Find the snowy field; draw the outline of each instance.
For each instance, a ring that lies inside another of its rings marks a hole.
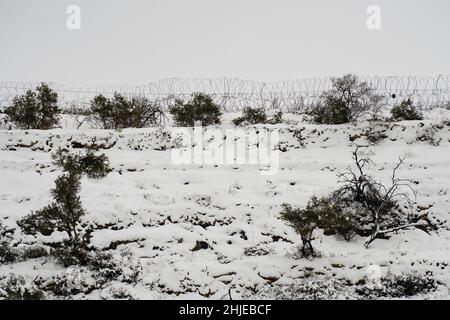
[[[22,234],[16,223],[20,218],[51,203],[50,190],[61,171],[51,164],[51,154],[60,146],[76,151],[93,143],[109,157],[113,170],[106,178],[96,181],[82,178],[81,199],[88,214],[83,217],[83,225],[92,227],[91,246],[123,258],[124,272],[137,273],[136,281],[104,281],[99,284],[99,275],[87,268],[65,269],[49,256],[0,265],[0,282],[5,281],[11,273],[23,276],[28,286],[38,280],[50,287],[61,282],[76,289],[63,298],[83,299],[121,298],[148,299],[297,299],[303,298],[360,299],[356,290],[375,266],[381,276],[411,272],[431,275],[437,282],[436,290],[411,298],[450,299],[450,133],[449,110],[436,110],[421,121],[409,121],[393,123],[366,123],[332,126],[306,124],[296,115],[284,115],[284,123],[277,125],[259,125],[243,129],[267,128],[280,131],[279,172],[273,175],[262,175],[257,165],[177,165],[171,161],[171,151],[177,144],[171,133],[173,127],[113,131],[89,129],[76,130],[73,119],[66,115],[62,122],[66,128],[44,131],[0,130],[0,222],[10,230],[11,242],[17,248],[49,244],[59,241],[65,235],[56,232],[49,236],[29,236]],[[377,238],[367,250],[364,246],[365,238],[356,237],[349,242],[317,232],[313,243],[322,256],[311,260],[298,257],[300,238],[279,216],[282,202],[303,208],[311,196],[327,195],[337,187],[336,173],[351,165],[351,152],[356,145],[367,146],[373,162],[369,172],[378,178],[387,180],[398,157],[406,156],[405,164],[399,170],[399,176],[413,180],[417,192],[416,207],[439,225],[438,230],[429,234],[417,229],[399,231],[386,240]],[[384,133],[385,137],[377,143],[370,143],[367,138],[368,131]],[[45,294],[48,299],[62,297],[49,290]]]

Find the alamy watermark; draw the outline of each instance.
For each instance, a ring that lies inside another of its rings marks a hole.
[[[173,130],[172,134],[179,146],[173,149],[171,155],[171,159],[174,164],[179,165],[195,164],[200,165],[251,165],[258,166],[259,170],[262,175],[273,175],[277,173],[279,168],[279,129],[256,128],[242,129],[230,128],[230,129],[196,126],[193,128],[178,128]]]
[[[367,8],[366,12],[368,16],[367,20],[366,21],[366,25],[369,30],[380,30],[381,28],[381,9],[379,6],[375,5],[371,5]]]
[[[72,30],[80,30],[81,28],[81,10],[79,6],[77,5],[69,5],[66,10],[66,14],[70,15],[67,17],[66,24],[67,29]]]
[[[72,4],[67,7],[66,12],[68,16],[66,21],[66,25],[67,29],[72,30],[81,30],[81,9],[78,5]],[[366,8],[366,13],[368,16],[366,21],[366,25],[369,30],[381,30],[381,8],[377,5],[371,5]]]

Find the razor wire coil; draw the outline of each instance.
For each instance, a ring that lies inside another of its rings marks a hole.
[[[204,79],[190,79],[170,78],[137,86],[124,85],[104,86],[76,87],[53,83],[48,84],[58,95],[58,101],[63,108],[74,107],[87,108],[91,100],[98,94],[109,96],[118,93],[128,96],[137,95],[142,95],[167,107],[176,99],[186,99],[194,93],[201,92],[210,95],[221,107],[226,112],[239,112],[245,107],[262,107],[284,111],[299,111],[307,106],[315,105],[320,99],[322,94],[332,88],[332,78],[311,78],[270,82],[261,82],[230,78]],[[393,105],[407,98],[411,99],[423,109],[427,110],[439,107],[450,107],[450,75],[440,75],[430,77],[404,76],[363,76],[359,79],[368,83],[377,93],[385,96],[388,104]],[[0,109],[9,106],[15,97],[22,95],[28,90],[33,90],[40,84],[36,82],[1,82],[0,87]]]

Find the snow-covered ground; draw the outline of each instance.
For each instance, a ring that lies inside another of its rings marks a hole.
[[[172,127],[114,131],[87,129],[74,130],[74,121],[66,116],[63,120],[65,128],[46,131],[0,130],[0,220],[6,228],[14,228],[13,244],[20,247],[57,241],[63,234],[54,233],[48,237],[23,235],[15,222],[33,210],[40,209],[51,201],[50,190],[61,171],[51,164],[51,153],[61,146],[76,150],[93,143],[109,157],[113,171],[104,180],[82,180],[81,200],[88,213],[82,220],[95,228],[90,242],[93,247],[119,254],[127,249],[132,255],[124,264],[130,268],[139,263],[142,267],[137,283],[112,281],[92,290],[87,290],[71,297],[92,299],[118,297],[130,297],[138,299],[169,299],[192,298],[196,299],[261,298],[299,298],[288,289],[303,284],[318,289],[320,297],[337,298],[359,298],[354,291],[355,286],[368,275],[368,267],[375,265],[383,275],[407,272],[430,273],[439,283],[436,291],[416,298],[449,298],[450,282],[450,127],[448,111],[443,110],[428,114],[425,120],[390,123],[364,123],[334,126],[322,126],[303,123],[296,115],[284,115],[285,124],[252,127],[280,130],[280,161],[278,174],[262,175],[256,165],[176,165],[171,160],[172,148],[177,144],[171,133]],[[312,195],[326,195],[337,187],[336,173],[351,165],[351,153],[355,145],[367,145],[374,163],[369,172],[379,179],[387,179],[398,157],[405,156],[406,161],[399,171],[399,176],[414,180],[417,191],[417,206],[434,221],[442,221],[439,230],[429,235],[419,230],[400,231],[387,240],[375,240],[368,250],[364,246],[364,238],[357,237],[348,242],[333,236],[324,236],[319,230],[313,243],[322,256],[313,260],[298,257],[300,237],[280,219],[281,203],[303,207]],[[22,275],[28,283],[39,277],[49,281],[67,276],[68,271],[47,257],[0,265],[0,280],[11,273]],[[68,273],[78,272],[79,280],[87,286],[95,281],[90,271],[82,268]],[[369,130],[383,133],[387,136],[378,143],[369,143],[366,136]]]

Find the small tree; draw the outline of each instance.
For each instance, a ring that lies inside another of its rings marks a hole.
[[[413,105],[413,101],[412,100],[408,98],[407,100],[403,100],[399,105],[394,106],[391,110],[392,118],[394,121],[411,120],[423,120],[423,116],[416,106]]]
[[[79,194],[81,185],[81,177],[85,174],[88,178],[97,179],[102,178],[106,176],[110,170],[108,160],[105,155],[96,156],[92,150],[88,150],[84,155],[77,155],[69,154],[60,149],[53,157],[54,164],[63,168],[63,174],[58,177],[55,182],[55,188],[51,190],[53,202],[42,209],[28,215],[17,222],[24,233],[29,234],[33,234],[40,233],[44,235],[49,235],[55,231],[61,231],[67,234],[68,240],[63,243],[65,247],[70,249],[73,254],[78,253],[84,248],[86,244],[81,233],[80,223],[82,218],[86,212],[82,206]]]
[[[52,91],[46,83],[43,83],[36,88],[36,92],[29,90],[23,95],[15,98],[14,97],[12,106],[5,109],[5,113],[7,116],[9,121],[13,122],[16,126],[22,129],[50,129],[58,125],[60,110],[57,105],[57,93]]]
[[[202,126],[206,126],[220,123],[221,112],[219,107],[212,99],[209,95],[201,93],[194,93],[188,103],[176,98],[174,105],[169,108],[169,110],[174,119],[175,123],[179,126],[183,126],[187,127],[194,126],[197,121],[201,122]]]
[[[136,95],[130,98],[127,98],[120,94],[115,93],[113,98],[109,99],[102,95],[97,95],[91,102],[88,119],[98,126],[104,129],[142,128],[160,124],[164,121],[165,115],[161,108],[157,104],[153,103],[145,97]]]
[[[376,94],[372,88],[365,82],[360,81],[356,75],[348,74],[340,78],[332,78],[332,89],[324,93],[321,98],[321,102],[308,112],[312,115],[314,122],[321,124],[341,124],[356,121],[362,116],[372,109],[377,115],[383,100],[382,96]]]

